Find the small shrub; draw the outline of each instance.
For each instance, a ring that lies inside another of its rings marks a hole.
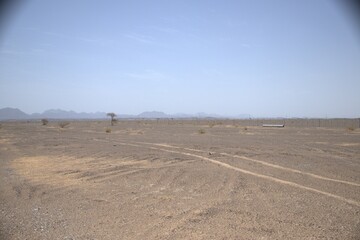
[[[44,125],[44,126],[48,124],[50,122],[46,119],[41,119],[42,125]]]
[[[199,129],[198,132],[200,134],[205,134],[206,133],[204,129]]]
[[[105,132],[107,133],[111,133],[111,129],[110,128],[106,128]]]
[[[244,127],[244,131],[247,131],[249,129],[246,127]]]
[[[63,128],[70,124],[69,122],[59,122],[58,124],[60,128]]]
[[[352,131],[356,130],[352,127],[348,127],[347,130]]]

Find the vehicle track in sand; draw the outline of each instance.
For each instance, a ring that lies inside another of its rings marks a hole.
[[[295,169],[290,168],[281,166],[276,164],[274,164],[248,157],[239,155],[235,155],[221,152],[222,153],[213,152],[212,150],[212,153],[217,154],[224,156],[236,158],[261,164],[269,167],[276,168],[282,170],[305,175],[315,178],[328,181],[346,184],[354,186],[360,187],[360,183],[358,183],[347,181],[336,179],[330,178],[315,174],[302,171]],[[155,144],[143,142],[137,142],[135,143],[143,144],[159,146],[164,147],[177,149],[181,149],[198,152],[204,153],[208,153],[207,151],[199,150],[200,149],[184,148],[180,147],[166,144]]]
[[[305,186],[297,183],[258,173],[250,171],[237,167],[231,165],[223,162],[199,155],[182,151],[178,151],[162,148],[160,147],[164,147],[206,153],[206,152],[201,150],[188,148],[183,148],[175,146],[165,144],[161,144],[142,142],[122,142],[114,140],[110,140],[124,146],[141,147],[159,151],[167,152],[189,156],[201,159],[214,164],[239,172],[249,175],[264,179],[268,181],[274,182],[298,188],[304,190],[327,196],[347,203],[355,206],[360,207],[360,202],[327,192],[323,191],[310,187]],[[259,163],[267,166],[284,170],[289,171],[295,173],[303,174],[319,179],[342,183],[351,185],[355,186],[359,186],[359,184],[351,182],[328,178],[313,174],[304,172],[297,170],[280,166],[278,165],[268,163],[258,160],[247,158],[248,157],[243,158],[242,156],[221,153],[222,155],[234,157],[237,156],[242,159]],[[109,142],[109,140],[97,139],[93,139],[101,142]]]

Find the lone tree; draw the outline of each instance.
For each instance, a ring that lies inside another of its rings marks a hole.
[[[116,114],[111,112],[112,113],[107,113],[107,116],[111,117],[111,125],[113,126],[116,121],[115,116],[116,118]]]

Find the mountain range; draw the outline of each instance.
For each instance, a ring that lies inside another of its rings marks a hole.
[[[0,120],[20,120],[41,119],[45,118],[50,119],[103,119],[107,118],[106,112],[100,112],[90,113],[82,112],[78,113],[74,111],[67,111],[59,109],[53,109],[47,110],[42,113],[38,113],[28,114],[16,108],[2,108],[0,111]],[[128,118],[145,119],[168,118],[235,118],[242,119],[251,117],[249,114],[242,114],[235,116],[231,117],[227,117],[215,114],[200,113],[194,114],[186,114],[182,113],[174,114],[167,114],[163,112],[155,111],[147,111],[137,115],[121,114],[117,114],[117,118]]]

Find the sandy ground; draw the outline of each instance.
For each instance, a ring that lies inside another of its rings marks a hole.
[[[0,135],[0,239],[360,239],[360,130],[312,128],[287,128],[279,129],[241,126],[235,123],[184,121],[120,121],[116,126],[110,127],[108,121],[73,122],[62,130],[54,121],[43,127],[39,122],[22,123],[6,122],[1,124]],[[108,127],[112,133],[105,132]]]

